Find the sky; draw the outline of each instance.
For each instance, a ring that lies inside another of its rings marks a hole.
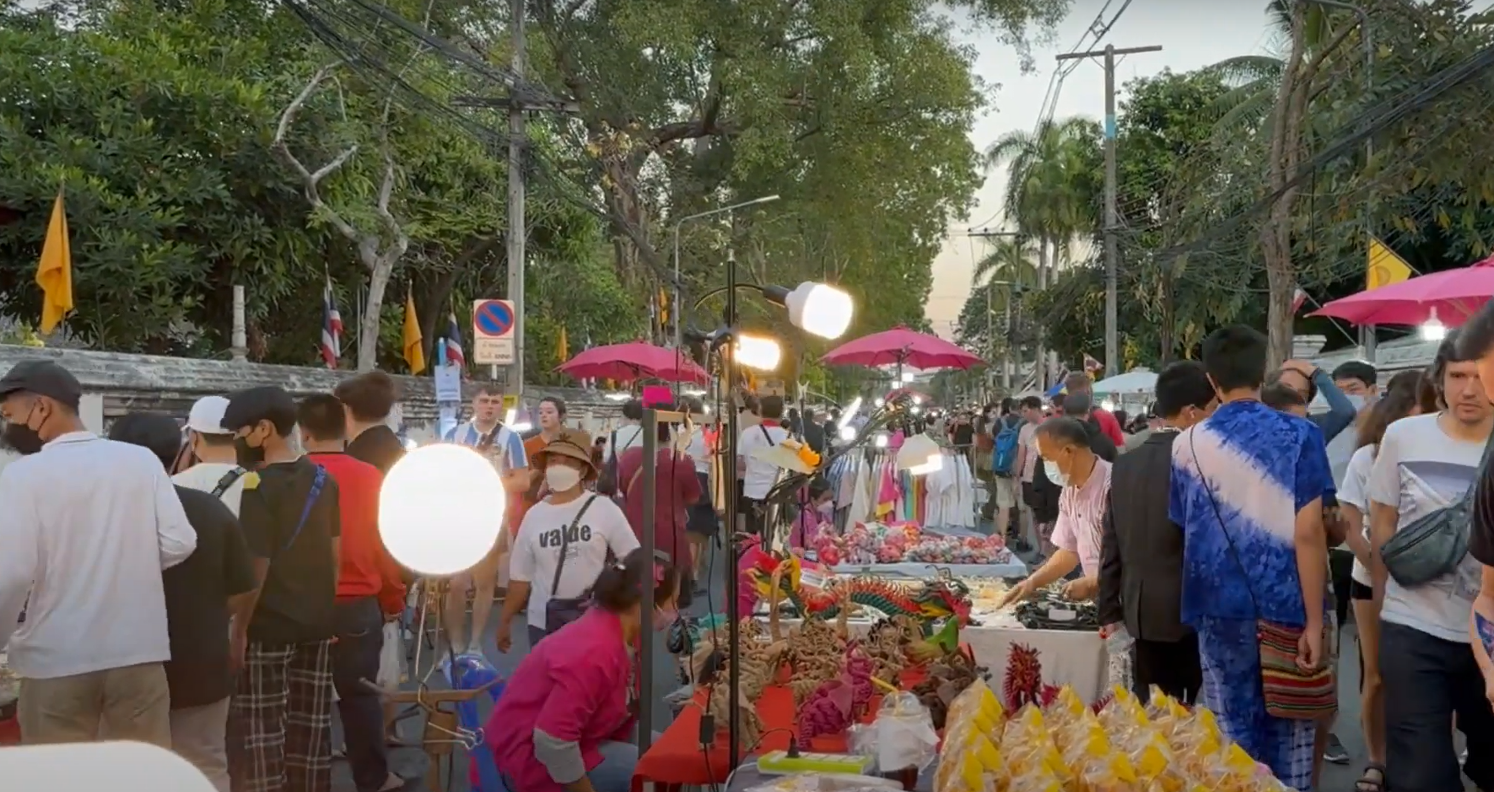
[[[1106,5],[1105,0],[1074,0],[1068,17],[1058,27],[1055,43],[1034,48],[1035,72],[1023,76],[1016,53],[989,33],[956,29],[955,40],[976,49],[978,56],[973,69],[988,86],[987,107],[971,131],[971,141],[981,152],[1007,132],[1019,129],[1031,132],[1039,116],[1056,63],[1054,57],[1073,48],[1082,39],[1093,50],[1110,43],[1119,48],[1161,45],[1164,50],[1121,58],[1116,69],[1117,89],[1130,79],[1154,75],[1166,67],[1178,72],[1195,69],[1233,56],[1271,51],[1276,42],[1265,15],[1266,0],[1203,1],[1191,0],[1133,0],[1098,47],[1084,33]],[[1006,183],[1004,168],[990,174],[976,196],[976,204],[967,218],[952,223],[945,243],[933,266],[933,285],[925,311],[936,332],[947,337],[953,334],[953,326],[970,291],[973,263],[981,255],[985,242],[964,235],[969,228],[1002,229],[1000,197]],[[1054,118],[1082,115],[1099,120],[1104,112],[1104,72],[1100,60],[1081,62],[1062,84],[1055,107]],[[1112,0],[1105,15],[1110,18],[1125,0]]]

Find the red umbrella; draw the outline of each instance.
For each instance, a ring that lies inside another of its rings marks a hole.
[[[1437,320],[1449,327],[1458,327],[1494,295],[1494,255],[1464,268],[1427,274],[1332,301],[1310,315],[1334,317],[1358,324],[1389,325],[1418,325],[1429,321],[1435,313]]]
[[[555,369],[578,379],[608,379],[627,381],[652,378],[673,382],[691,382],[702,384],[708,383],[708,374],[686,354],[644,342],[639,341],[622,344],[606,345],[585,350]]]
[[[952,343],[938,337],[910,330],[904,326],[863,337],[846,343],[821,357],[822,362],[833,365],[858,365],[870,367],[894,364],[905,365],[920,369],[948,368],[967,369],[984,362],[981,358]]]

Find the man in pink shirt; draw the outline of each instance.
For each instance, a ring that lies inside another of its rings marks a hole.
[[[1092,452],[1085,427],[1073,418],[1052,418],[1035,428],[1036,443],[1048,478],[1062,487],[1059,502],[1059,512],[1052,536],[1056,551],[1037,571],[1007,592],[1001,605],[1029,598],[1040,589],[1080,568],[1083,576],[1066,584],[1063,594],[1071,600],[1093,599],[1098,589],[1103,514],[1110,487],[1111,465]]]
[[[1099,407],[1097,402],[1092,402],[1094,405],[1090,412],[1091,417],[1098,425],[1102,433],[1114,443],[1118,449],[1125,446],[1125,436],[1117,420],[1112,413]],[[1089,393],[1093,400],[1093,381],[1087,373],[1077,372],[1069,375],[1065,381],[1065,388],[1068,394]]]

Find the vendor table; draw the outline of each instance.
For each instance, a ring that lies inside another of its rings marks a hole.
[[[718,737],[711,747],[703,749],[699,743],[700,723],[707,692],[699,690],[694,699],[652,744],[648,752],[639,758],[632,781],[632,792],[642,792],[648,783],[656,787],[704,786],[724,783],[731,772],[728,741],[724,724],[718,724]],[[795,709],[792,693],[786,685],[776,684],[765,688],[755,707],[764,727],[759,745],[743,753],[764,753],[788,748],[795,724]],[[845,752],[848,747],[846,734],[813,738],[810,750],[821,752]],[[905,690],[915,685],[925,676],[922,669],[911,669],[901,674],[900,683]],[[869,722],[874,718],[880,699],[876,698],[864,721]]]
[[[909,562],[878,564],[841,564],[831,567],[835,573],[845,575],[867,575],[882,576],[899,575],[911,578],[923,579],[945,572],[955,577],[981,577],[1004,578],[1026,577],[1028,570],[1027,565],[1014,556],[1009,562],[1002,564],[941,564],[921,562]]]

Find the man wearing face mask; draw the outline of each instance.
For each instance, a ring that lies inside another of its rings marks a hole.
[[[228,403],[227,397],[209,396],[198,400],[191,409],[188,420],[188,452],[198,461],[193,466],[173,476],[173,483],[178,486],[211,493],[217,497],[237,516],[240,508],[246,470],[238,464],[232,434],[223,428],[222,422]]]
[[[622,509],[610,498],[586,491],[585,485],[599,474],[591,459],[589,435],[577,430],[563,430],[533,460],[544,471],[548,495],[527,511],[516,535],[512,559],[509,595],[505,598],[497,633],[498,650],[506,653],[511,646],[512,621],[528,600],[526,620],[530,647],[577,617],[601,571],[606,567],[608,555],[623,559],[640,545]]]
[[[331,642],[335,629],[335,606],[341,526],[338,485],[324,468],[297,454],[290,444],[296,421],[296,405],[286,390],[264,385],[230,394],[222,425],[233,434],[238,464],[248,469],[240,509],[241,527],[252,556],[257,586],[232,622],[231,653],[243,666],[232,708],[230,736],[230,774],[246,790],[325,789],[330,788],[332,675]]]
[[[1066,585],[1064,595],[1073,600],[1090,600],[1097,594],[1101,546],[1101,527],[1105,505],[1111,488],[1111,464],[1091,451],[1091,430],[1075,418],[1053,418],[1037,427],[1035,436],[1047,478],[1062,488],[1059,500],[1059,511],[1051,539],[1057,549],[1045,563],[1029,577],[1010,589],[1003,597],[1001,605],[1030,598],[1040,589],[1068,575],[1077,568],[1082,568],[1082,577]]]
[[[196,536],[161,461],[145,448],[103,439],[86,430],[78,414],[82,388],[70,373],[50,360],[18,362],[0,381],[0,416],[6,421],[0,441],[24,456],[0,470],[0,500],[6,512],[0,523],[0,647],[8,646],[10,668],[23,679],[17,711],[24,741],[31,744],[93,741],[105,729],[112,738],[170,746],[169,691],[164,664],[170,655],[162,571],[186,560],[196,548]],[[26,622],[17,625],[23,607],[27,608]]]
[[[1183,555],[1183,529],[1169,518],[1172,445],[1179,432],[1205,419],[1217,405],[1217,397],[1202,365],[1191,360],[1169,365],[1157,378],[1155,408],[1165,423],[1136,448],[1121,456],[1114,465],[1103,525],[1098,604],[1102,632],[1122,624],[1135,642],[1133,691],[1145,702],[1153,685],[1184,703],[1193,704],[1203,682],[1196,635],[1181,622]]]

